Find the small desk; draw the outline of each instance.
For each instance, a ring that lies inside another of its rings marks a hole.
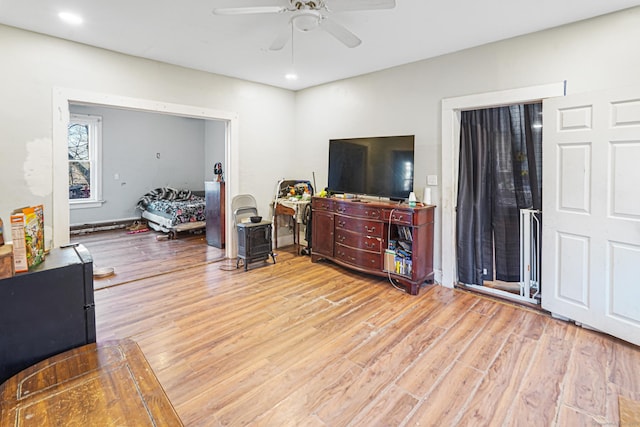
[[[284,216],[288,217],[290,221],[293,220],[293,240],[295,247],[296,255],[300,254],[300,235],[299,237],[300,226],[306,205],[310,203],[310,200],[296,200],[296,201],[281,199],[275,200],[274,213],[274,240],[275,250],[278,246],[278,225],[277,216]]]
[[[37,425],[109,426],[114,425],[157,426],[179,426],[183,425],[137,344],[129,339],[82,346],[46,359],[26,369],[12,377],[0,386],[0,427],[13,427]]]

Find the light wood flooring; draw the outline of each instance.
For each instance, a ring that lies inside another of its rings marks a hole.
[[[119,229],[71,236],[70,243],[82,243],[90,252],[94,260],[94,267],[105,268],[114,268],[115,274],[103,277],[97,277],[94,281],[94,289],[98,289],[122,284],[153,276],[222,260],[225,255],[224,249],[220,249],[207,245],[204,232],[196,233],[184,232],[178,234],[176,239],[168,240],[167,234],[151,230],[141,233],[129,234],[123,229]]]
[[[279,251],[278,264],[257,263],[247,272],[221,270],[222,263],[207,262],[163,274],[142,274],[150,277],[99,290],[95,292],[98,342],[123,337],[137,341],[186,426],[407,426],[411,425],[462,426],[572,426],[619,425],[618,397],[640,401],[640,347],[554,319],[545,314],[459,290],[426,284],[416,297],[397,291],[383,278],[357,274],[329,263],[311,263],[308,256],[295,256],[285,249]],[[156,273],[158,267],[150,262],[140,268]]]

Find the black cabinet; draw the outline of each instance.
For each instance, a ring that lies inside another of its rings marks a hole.
[[[76,347],[96,341],[93,280],[93,261],[87,249],[81,245],[52,249],[43,263],[26,273],[18,274],[10,278],[0,280],[0,383],[22,370],[48,357]]]
[[[246,271],[250,262],[265,260],[271,257],[275,265],[275,257],[272,251],[272,230],[271,223],[266,221],[262,221],[258,223],[241,223],[237,225],[238,239],[238,257],[236,267],[238,267],[241,259],[244,260],[244,267]]]
[[[225,248],[225,182],[213,182],[207,181],[205,184],[205,208],[206,230],[206,238],[208,245],[220,248]]]

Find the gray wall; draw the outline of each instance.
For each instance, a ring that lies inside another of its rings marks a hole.
[[[100,208],[71,208],[70,217],[71,225],[128,219],[140,216],[140,211],[135,209],[136,202],[142,195],[155,188],[167,186],[180,189],[203,190],[206,172],[213,166],[201,163],[206,151],[211,151],[221,147],[224,155],[224,134],[216,142],[215,134],[206,139],[206,126],[208,121],[162,114],[103,107],[73,105],[69,108],[71,113],[97,115],[102,117],[102,157],[103,199],[105,203]]]

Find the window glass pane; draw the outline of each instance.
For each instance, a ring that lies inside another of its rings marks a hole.
[[[86,161],[69,161],[69,199],[86,199],[91,197],[90,185],[91,183],[90,162]]]
[[[89,160],[89,125],[74,123],[69,124],[68,137],[68,144],[69,160]]]

